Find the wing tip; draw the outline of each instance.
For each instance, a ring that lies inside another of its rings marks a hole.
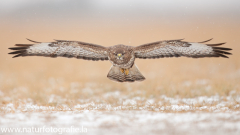
[[[225,58],[230,58],[227,56],[222,54],[218,54],[219,56]]]
[[[14,51],[7,54],[11,54],[16,55],[11,58],[13,58],[20,57],[18,56],[23,56],[26,52],[29,47],[27,46],[23,47],[15,47],[7,48]]]
[[[28,47],[33,45],[35,44],[15,44],[15,46],[24,47]]]
[[[220,46],[227,43],[228,42],[225,42],[221,43],[211,44],[207,44],[205,45],[212,46]]]
[[[210,41],[214,39],[212,38],[204,41],[198,42],[199,43],[205,43]]]
[[[185,39],[186,38],[181,38],[183,39],[176,39],[177,41],[181,41]]]
[[[24,55],[20,54],[18,54],[14,56],[11,58],[16,58]]]
[[[41,43],[43,42],[34,41],[30,39],[26,38],[28,41],[35,43]]]
[[[29,47],[12,47],[10,48],[7,49],[14,50],[25,50]]]
[[[214,51],[215,50],[220,50],[229,51],[233,49],[231,48],[219,47],[212,47]]]
[[[217,57],[230,58],[226,55],[231,55],[233,54],[227,51],[233,50],[231,48],[217,47],[212,47],[214,52],[215,53]]]

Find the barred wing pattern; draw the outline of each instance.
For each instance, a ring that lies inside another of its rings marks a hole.
[[[233,50],[229,48],[217,47],[215,46],[219,46],[224,44],[226,43],[210,44],[203,44],[213,39],[211,39],[201,42],[189,42],[181,41],[184,39],[180,39],[178,40],[168,40],[151,43],[138,46],[134,48],[135,56],[136,58],[147,59],[151,59],[167,57],[180,57],[182,56],[195,58],[208,57],[220,57],[229,58],[225,55],[230,55],[232,54],[226,51]]]
[[[44,43],[34,41],[27,39],[30,41],[35,43],[37,44],[17,44],[15,45],[19,47],[8,48],[15,51],[8,54],[15,54],[14,59],[15,57],[24,56],[36,56],[55,57],[65,57],[70,58],[74,57],[79,59],[92,60],[96,61],[99,60],[108,60],[107,48],[103,47],[103,46],[87,43],[76,41],[74,41],[56,40],[56,42]]]

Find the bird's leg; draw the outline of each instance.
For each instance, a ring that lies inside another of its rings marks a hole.
[[[124,73],[124,69],[122,68],[120,68],[120,70],[123,74]]]
[[[129,69],[125,69],[125,74],[128,75],[129,73]]]

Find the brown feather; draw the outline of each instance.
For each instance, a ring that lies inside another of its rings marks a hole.
[[[15,58],[21,56],[22,56],[22,54],[19,54],[14,56],[11,58]]]
[[[213,38],[209,39],[205,41],[197,42],[199,43],[203,43],[211,41]]]
[[[219,55],[221,57],[226,58],[230,58],[222,54],[218,53],[216,54]]]
[[[163,42],[167,42],[180,41],[185,39],[183,37],[183,39],[169,40],[158,41],[150,43],[147,43],[139,46],[137,47],[143,46],[152,45],[153,44],[157,44]]]
[[[215,50],[223,50],[228,51],[233,49],[230,48],[218,47],[211,47]]]
[[[219,46],[227,43],[225,42],[226,43],[222,43],[212,44],[207,44],[205,45],[212,46]]]
[[[27,47],[12,47],[14,48],[9,48],[7,49],[14,50],[23,50],[29,48]]]
[[[24,53],[26,51],[24,50],[19,50],[21,51],[16,51],[8,53],[9,54],[15,54]]]
[[[224,54],[232,55],[233,54],[228,52],[217,50],[213,50],[216,52]]]
[[[43,42],[34,41],[27,38],[25,38],[31,42],[36,43],[41,43]]]
[[[15,44],[15,46],[28,47],[34,45],[32,44]]]
[[[121,82],[128,82],[141,81],[145,80],[145,77],[143,76],[135,65],[133,65],[132,68],[129,69],[129,73],[127,76],[126,74],[121,72],[119,67],[113,66],[111,68],[107,76],[109,79],[114,81]]]

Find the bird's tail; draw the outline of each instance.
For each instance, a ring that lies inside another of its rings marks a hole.
[[[136,66],[135,64],[131,67],[133,68],[128,69],[128,73],[125,72],[127,72],[126,70],[123,72],[122,73],[121,68],[114,66],[112,66],[107,76],[109,79],[114,81],[121,82],[128,82],[141,81],[145,80],[145,78],[140,72]]]

